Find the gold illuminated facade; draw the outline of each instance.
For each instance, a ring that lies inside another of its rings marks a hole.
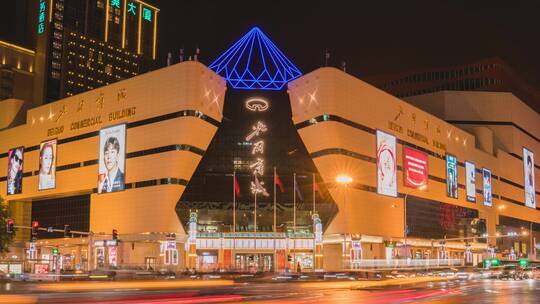
[[[75,204],[77,200],[89,203],[89,237],[38,239],[38,255],[50,255],[55,247],[75,265],[84,269],[106,265],[132,267],[153,267],[167,265],[176,269],[190,267],[206,270],[224,269],[240,259],[255,257],[264,263],[269,262],[268,269],[280,270],[296,266],[286,264],[290,256],[311,257],[312,270],[336,270],[353,268],[407,266],[443,266],[471,264],[489,256],[490,249],[496,247],[497,255],[507,258],[511,248],[515,254],[535,258],[540,211],[524,205],[522,147],[540,156],[540,117],[510,93],[445,92],[409,100],[426,111],[407,103],[337,69],[321,68],[290,82],[288,88],[293,122],[315,165],[321,186],[326,189],[338,208],[337,213],[314,218],[313,227],[306,225],[306,232],[269,231],[199,231],[197,215],[218,214],[233,217],[226,209],[204,213],[199,210],[189,210],[189,218],[179,217],[177,205],[221,123],[226,87],[225,80],[198,62],[185,62],[47,104],[28,111],[26,124],[0,132],[0,195],[6,199],[14,211],[17,225],[30,225],[29,204],[37,213],[41,203]],[[98,194],[100,156],[100,130],[126,124],[124,190]],[[396,137],[397,192],[395,196],[377,194],[377,130]],[[427,187],[413,189],[404,185],[404,147],[411,148],[426,155],[429,163]],[[56,185],[54,189],[38,190],[40,143],[57,138]],[[475,182],[475,203],[465,199],[465,161],[474,162],[478,173],[485,167],[492,172],[492,207],[484,203],[481,173]],[[24,146],[24,163],[21,194],[7,195],[8,151]],[[447,195],[447,158],[449,154],[457,157],[457,199]],[[23,257],[30,244],[20,237],[20,249],[12,254]],[[216,253],[211,268],[204,268],[205,253]],[[436,231],[424,230],[423,221],[434,219]],[[513,226],[508,217],[523,222],[523,227]],[[113,229],[117,230],[119,243],[112,239]],[[539,168],[535,163],[534,176],[539,181]],[[489,124],[494,121],[507,121],[514,124]],[[227,184],[227,194],[233,192],[232,184]],[[535,190],[536,201],[540,194]]]
[[[330,191],[339,208],[337,216],[327,226],[325,233],[325,269],[335,269],[351,264],[355,245],[364,259],[391,259],[398,255],[436,259],[438,251],[445,251],[445,258],[463,259],[463,252],[469,248],[474,253],[476,262],[485,257],[488,249],[498,245],[497,251],[506,258],[513,247],[520,248],[515,254],[535,258],[540,218],[539,209],[524,206],[524,164],[521,151],[525,147],[537,155],[540,151],[540,116],[509,93],[457,92],[443,92],[434,96],[428,94],[412,98],[410,101],[436,113],[443,119],[423,111],[335,68],[321,68],[289,83],[289,91],[294,122],[324,181],[331,184]],[[441,205],[441,211],[434,214],[442,226],[460,216],[452,210],[472,211],[486,223],[487,229],[483,234],[489,242],[479,242],[477,238],[449,240],[435,239],[406,236],[405,232],[416,224],[414,210],[405,210],[405,202],[413,199],[436,202]],[[377,194],[377,174],[376,133],[377,129],[397,137],[397,197]],[[429,178],[426,189],[415,189],[404,186],[403,147],[415,148],[428,156]],[[483,188],[481,174],[476,179],[476,203],[466,201],[464,161],[474,162],[477,169],[488,168],[492,171],[492,206],[485,206],[482,196]],[[458,199],[447,196],[447,175],[445,159],[448,153],[458,158]],[[519,235],[514,238],[507,238],[498,229],[502,217],[518,218],[527,225],[515,227],[514,232]],[[336,182],[336,176],[347,175],[352,182],[348,184]],[[538,181],[540,171],[537,160],[533,173]],[[536,202],[540,197],[540,192],[535,190]],[[504,125],[493,121],[508,121]],[[518,246],[509,245],[503,238]]]
[[[105,254],[88,245],[107,248],[104,244],[112,239],[112,230],[116,229],[122,241],[118,247],[118,264],[123,263],[155,265],[163,263],[160,253],[160,242],[165,242],[168,234],[175,233],[176,237],[169,241],[178,241],[179,256],[173,266],[180,267],[178,260],[184,257],[182,245],[185,239],[184,230],[175,211],[177,202],[220,123],[226,82],[198,62],[185,62],[67,98],[29,110],[25,124],[0,132],[1,152],[0,171],[8,172],[8,151],[16,147],[25,146],[22,190],[21,194],[7,195],[7,178],[4,172],[0,178],[0,195],[9,202],[18,225],[30,225],[31,217],[22,213],[25,209],[23,204],[31,203],[33,210],[39,209],[40,202],[60,201],[72,197],[89,197],[89,229],[94,235],[83,238],[38,240],[39,251],[38,258],[52,256],[52,250],[57,247],[62,255],[69,256],[72,269],[86,269],[90,265],[99,265],[98,254]],[[111,125],[126,125],[125,187],[123,191],[98,194],[99,130]],[[38,181],[40,157],[40,143],[50,139],[57,139],[56,176],[56,187],[48,190],[38,190]],[[11,254],[24,259],[28,238],[16,244]],[[64,224],[49,222],[40,225],[62,228]]]

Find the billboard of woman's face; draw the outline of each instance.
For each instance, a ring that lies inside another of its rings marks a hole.
[[[483,168],[483,187],[484,205],[488,206],[492,206],[492,189],[491,172],[489,169]]]
[[[525,201],[525,205],[532,208],[536,208],[535,191],[534,155],[534,154],[526,148],[523,148],[524,173],[524,181]]]
[[[472,202],[476,202],[476,173],[475,164],[469,161],[465,162],[466,176],[466,187],[467,201]]]
[[[22,193],[23,163],[24,151],[24,147],[19,147],[8,151],[8,164],[7,187],[7,194],[9,195],[18,194]]]
[[[117,191],[124,190],[125,174],[125,146],[126,124],[107,128],[100,130],[100,148],[98,182],[98,193],[116,192]]]
[[[57,139],[47,141],[40,143],[39,164],[38,186],[38,190],[54,189],[56,186],[55,172],[56,170],[56,155]]]

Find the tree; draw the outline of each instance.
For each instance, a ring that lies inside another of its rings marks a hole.
[[[0,197],[0,254],[6,253],[8,252],[8,248],[13,238],[14,234],[15,233],[7,233],[7,221],[10,215],[9,214],[9,209],[8,204],[4,201],[2,197]]]

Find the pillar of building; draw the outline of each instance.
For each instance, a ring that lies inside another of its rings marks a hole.
[[[191,212],[190,216],[189,225],[187,245],[186,266],[191,269],[197,269],[197,253],[196,249],[197,231],[197,212]]]
[[[324,266],[323,265],[323,252],[322,248],[323,244],[322,231],[322,223],[318,214],[316,213],[312,215],[313,223],[314,245],[313,253],[314,257],[313,258],[313,263],[314,271],[323,271]]]

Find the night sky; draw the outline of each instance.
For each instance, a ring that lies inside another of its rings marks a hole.
[[[540,30],[539,6],[537,1],[382,1],[316,1],[286,1],[162,0],[146,0],[161,8],[158,25],[159,37],[158,46],[160,63],[164,64],[169,50],[177,58],[179,49],[184,45],[187,55],[193,54],[196,44],[201,48],[201,61],[208,64],[253,26],[259,26],[305,74],[324,64],[324,49],[331,51],[331,65],[339,66],[342,60],[347,61],[347,71],[360,78],[364,76],[420,68],[464,64],[488,57],[499,56],[508,63],[529,83],[540,89],[540,45],[538,41]],[[2,23],[16,24],[23,12],[13,13],[7,2],[0,11]],[[13,38],[17,33],[9,26],[0,26],[0,39],[4,37]]]
[[[324,64],[324,49],[330,50],[332,65],[339,66],[342,60],[346,60],[348,72],[358,77],[408,69],[469,63],[482,58],[498,56],[505,60],[528,82],[540,89],[540,45],[538,41],[540,30],[539,7],[530,2],[504,1],[378,1],[374,5],[362,1],[187,1],[151,0],[160,8],[159,41],[160,60],[165,63],[166,53],[171,51],[176,59],[179,47],[184,46],[188,54],[192,54],[196,44],[201,48],[201,61],[209,64],[212,60],[253,26],[259,26],[305,74]]]

